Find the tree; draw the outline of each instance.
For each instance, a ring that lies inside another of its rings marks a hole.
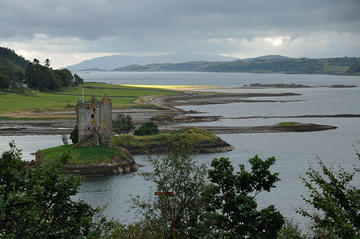
[[[10,86],[10,80],[7,74],[6,74],[2,72],[0,72],[0,89],[4,91],[7,90]]]
[[[149,161],[153,167],[151,171],[142,174],[146,180],[154,183],[155,192],[162,192],[166,195],[153,196],[153,194],[145,201],[134,200],[135,206],[138,207],[140,213],[143,217],[141,222],[137,225],[156,238],[196,238],[198,232],[196,226],[203,209],[206,202],[201,199],[201,192],[205,189],[206,169],[204,165],[199,165],[194,162],[189,151],[174,143],[169,149],[167,155],[150,158]]]
[[[135,128],[135,127],[132,121],[132,117],[128,115],[120,114],[119,113],[114,121],[113,119],[112,126],[113,128],[116,133],[121,134],[127,134]]]
[[[78,131],[78,127],[76,124],[73,130],[70,135],[70,139],[71,139],[73,144],[79,143],[78,142],[79,135]]]
[[[45,66],[45,67],[49,68],[50,66],[50,60],[48,59],[46,59],[44,63],[46,64],[44,64]]]
[[[38,59],[34,58],[33,60],[33,64],[39,64],[40,62]]]
[[[81,77],[76,74],[75,73],[73,77],[74,79],[74,84],[73,82],[74,86],[77,86],[84,83],[84,81]]]
[[[276,238],[277,233],[281,228],[284,222],[283,216],[275,209],[274,204],[268,207],[260,210],[257,209],[256,196],[262,191],[269,191],[279,179],[277,173],[272,174],[269,170],[270,166],[275,162],[275,158],[270,158],[264,161],[257,156],[249,159],[251,166],[251,172],[246,171],[244,165],[240,164],[240,171],[234,174],[234,168],[231,164],[228,158],[214,159],[211,164],[212,168],[208,173],[211,184],[203,194],[203,200],[208,202],[204,219],[205,224],[210,229],[209,233],[218,238]]]
[[[88,204],[82,201],[73,201],[71,198],[78,192],[80,184],[80,178],[66,175],[63,169],[63,165],[69,160],[69,153],[65,154],[60,161],[54,162],[53,164],[37,163],[33,167],[21,160],[21,151],[16,148],[13,142],[10,143],[10,150],[3,152],[0,161],[0,238],[98,238],[104,235],[103,228],[110,226],[102,216],[96,218],[100,210],[94,209]]]
[[[306,177],[301,178],[303,181],[310,194],[308,197],[303,196],[304,201],[316,209],[309,211],[305,209],[299,209],[298,212],[312,221],[312,227],[317,237],[314,238],[344,238],[351,239],[360,238],[360,189],[356,187],[352,184],[355,174],[360,172],[360,168],[356,168],[351,173],[341,168],[337,171],[331,168],[328,168],[324,163],[320,161],[319,164],[322,171],[318,171],[311,167],[306,171]]]
[[[159,132],[159,130],[157,126],[154,122],[150,121],[146,122],[144,124],[134,131],[134,135],[141,136],[147,135],[151,135],[158,134]]]

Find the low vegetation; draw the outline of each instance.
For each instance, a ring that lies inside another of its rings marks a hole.
[[[131,116],[122,114],[118,114],[116,117],[116,119],[112,121],[112,125],[113,131],[114,131],[119,134],[127,134],[132,131],[135,127],[133,123],[132,118]]]
[[[155,135],[159,133],[159,131],[158,127],[154,122],[150,121],[149,121],[147,122],[146,122],[137,129],[134,131],[134,135],[138,136],[142,136]]]
[[[49,161],[59,160],[62,156],[62,155],[68,151],[70,153],[71,159],[67,164],[76,165],[100,164],[103,163],[111,163],[115,160],[124,159],[129,159],[130,157],[128,151],[122,148],[115,148],[103,145],[95,146],[84,147],[74,148],[73,145],[62,145],[37,151],[37,157],[45,162],[51,162]]]
[[[119,147],[123,147],[127,149],[132,153],[138,154],[147,153],[165,153],[170,147],[174,146],[174,143],[180,146],[186,147],[194,151],[200,150],[208,144],[213,146],[218,142],[219,138],[214,134],[208,131],[198,128],[187,128],[181,130],[165,132],[153,135],[140,136],[132,135],[121,135],[113,137],[113,144]]]
[[[284,126],[290,126],[299,125],[302,123],[294,122],[281,122],[277,125]]]

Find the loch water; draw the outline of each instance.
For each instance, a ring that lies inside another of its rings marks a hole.
[[[302,95],[290,97],[264,97],[260,99],[298,100],[294,102],[282,103],[239,103],[193,106],[182,106],[183,109],[200,111],[205,115],[219,115],[225,118],[217,122],[199,123],[192,125],[234,126],[261,125],[270,125],[285,121],[292,121],[332,125],[338,127],[334,130],[314,132],[286,133],[220,134],[218,136],[235,147],[234,151],[223,153],[198,155],[194,158],[201,163],[209,164],[214,157],[228,157],[234,165],[244,164],[248,167],[247,159],[257,154],[260,158],[276,157],[276,163],[272,168],[272,172],[278,172],[281,180],[271,192],[261,193],[258,199],[259,206],[262,207],[273,204],[286,216],[305,228],[308,222],[294,211],[300,207],[306,207],[300,195],[307,195],[306,189],[300,179],[305,173],[309,166],[318,167],[319,160],[336,169],[340,167],[351,169],[355,163],[360,166],[360,162],[353,150],[360,149],[360,118],[289,118],[285,116],[308,115],[360,114],[360,87],[355,88],[312,88],[290,89],[231,89],[217,90],[224,92],[294,92]],[[353,85],[360,86],[360,76],[299,75],[277,74],[219,73],[179,72],[78,72],[88,82],[104,82],[114,84],[179,85],[211,85],[227,87],[239,87],[253,83],[272,84],[279,83],[300,84],[312,86]],[[144,166],[138,172],[120,176],[88,178],[85,179],[76,198],[84,200],[95,206],[106,206],[104,213],[109,217],[119,218],[124,223],[133,221],[136,214],[130,207],[130,194],[144,196],[152,192],[151,183],[144,181],[140,173],[151,169],[144,157],[136,155],[135,160]],[[17,136],[11,137],[1,136],[0,141],[0,151],[6,150],[9,140],[14,139],[19,147],[23,149],[25,160],[31,160],[34,156],[29,154],[39,149],[61,144],[60,136]],[[239,117],[254,116],[275,116],[282,116],[286,118],[275,118],[235,119]],[[360,185],[360,179],[356,177],[355,184]]]

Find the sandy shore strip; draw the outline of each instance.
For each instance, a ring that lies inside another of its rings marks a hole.
[[[170,90],[186,91],[197,90],[207,90],[220,89],[224,89],[223,87],[219,87],[210,85],[136,85],[126,84],[122,84],[122,86],[136,87],[147,88],[156,88]]]

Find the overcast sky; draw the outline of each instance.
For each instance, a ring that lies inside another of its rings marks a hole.
[[[0,45],[11,48],[28,59],[38,58],[42,63],[47,57],[51,60],[54,67],[62,67],[95,57],[115,54],[138,55],[151,55],[175,53],[214,54],[243,58],[274,54],[279,54],[292,57],[303,57],[316,58],[325,57],[360,56],[360,0],[0,0]]]

